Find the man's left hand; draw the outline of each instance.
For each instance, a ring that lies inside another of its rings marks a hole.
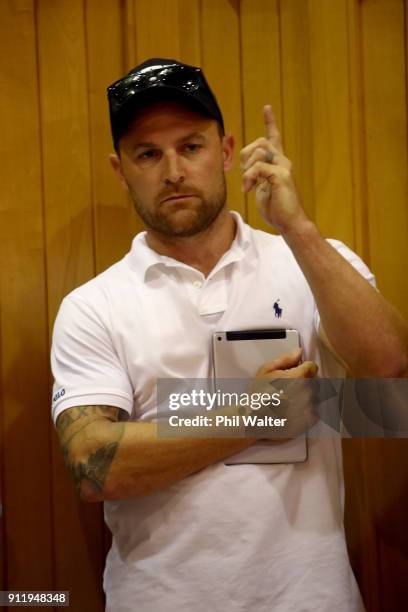
[[[299,198],[293,178],[291,161],[284,155],[280,135],[271,106],[265,105],[263,111],[266,136],[259,138],[242,149],[240,156],[243,173],[242,182],[242,189],[244,193],[255,189],[258,208],[260,213],[267,223],[272,225],[284,234],[307,219]]]

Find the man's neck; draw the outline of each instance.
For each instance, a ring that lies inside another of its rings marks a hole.
[[[236,231],[236,223],[234,218],[228,209],[224,208],[211,226],[202,232],[194,236],[181,238],[164,236],[152,230],[147,230],[146,241],[149,247],[158,253],[172,258],[184,263],[198,270],[207,276],[217,263],[224,253],[228,251],[235,237]]]

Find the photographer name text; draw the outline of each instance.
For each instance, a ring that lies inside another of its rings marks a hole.
[[[225,427],[238,428],[243,427],[285,427],[288,418],[277,418],[270,416],[242,415],[224,416],[226,415],[217,415],[214,417],[201,415],[197,415],[193,417],[181,417],[173,414],[168,420],[170,427],[198,427],[202,428]]]

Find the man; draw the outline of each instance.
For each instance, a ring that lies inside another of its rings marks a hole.
[[[55,380],[53,414],[67,463],[83,500],[105,502],[105,517],[114,537],[104,576],[108,612],[194,611],[353,611],[361,609],[360,597],[348,561],[342,523],[342,470],[338,439],[311,439],[307,463],[225,465],[224,460],[255,443],[250,438],[161,438],[157,436],[156,380],[160,378],[205,378],[211,375],[210,338],[213,331],[279,327],[299,330],[306,360],[299,366],[300,350],[265,364],[256,375],[260,378],[315,376],[317,365],[322,376],[340,376],[346,367],[354,376],[398,377],[407,370],[407,331],[401,319],[373,287],[373,276],[359,258],[338,241],[325,241],[303,210],[293,182],[290,161],[285,157],[271,107],[264,107],[265,136],[245,147],[241,153],[244,192],[255,189],[259,208],[265,220],[280,231],[280,238],[252,229],[227,209],[224,173],[232,166],[234,139],[225,133],[222,114],[201,70],[175,61],[155,58],[140,65],[108,89],[115,153],[110,157],[113,168],[128,191],[147,230],[134,238],[131,251],[124,259],[65,298],[55,324],[52,361]]]

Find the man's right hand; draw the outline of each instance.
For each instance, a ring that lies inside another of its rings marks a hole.
[[[255,376],[256,379],[292,378],[312,378],[316,376],[319,367],[312,361],[306,361],[299,364],[300,358],[303,350],[299,348],[289,353],[286,353],[266,363],[260,367]]]
[[[305,432],[317,421],[314,412],[314,407],[317,401],[317,385],[308,380],[315,377],[319,367],[312,361],[299,362],[303,350],[299,348],[290,353],[286,353],[262,365],[257,372],[250,388],[251,393],[278,393],[282,403],[278,406],[271,406],[265,409],[264,413],[275,418],[287,419],[283,428],[267,429],[268,438],[290,439],[296,437]]]

